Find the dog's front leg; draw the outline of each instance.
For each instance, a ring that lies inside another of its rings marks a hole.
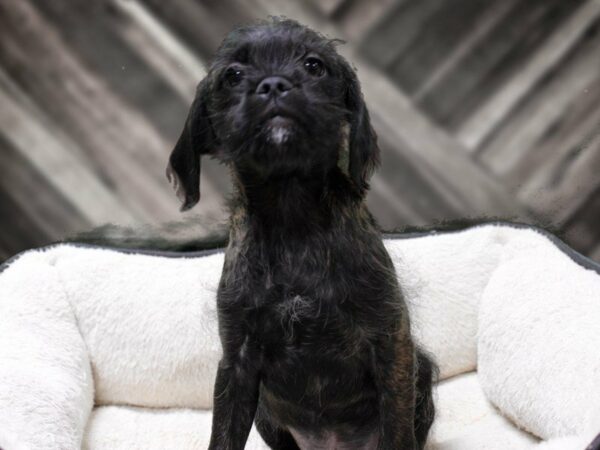
[[[417,450],[414,426],[415,402],[415,362],[414,347],[408,334],[398,332],[382,337],[373,349],[373,374],[379,398],[379,439],[378,450]]]
[[[252,349],[246,337],[241,345],[232,345],[231,340],[224,348],[224,354],[219,364],[214,391],[214,401],[212,431],[209,450],[243,450],[255,416],[259,392],[259,363],[260,357],[257,351]]]

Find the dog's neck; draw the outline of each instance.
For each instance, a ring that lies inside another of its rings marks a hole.
[[[358,195],[348,195],[353,190],[348,188],[349,181],[337,168],[328,172],[307,176],[295,174],[284,177],[276,177],[262,178],[256,174],[239,172],[235,173],[237,198],[234,202],[245,210],[249,225],[254,228],[273,230],[277,229],[292,234],[296,231],[306,232],[313,228],[328,228],[335,215],[339,215],[340,209],[360,208],[364,200]]]

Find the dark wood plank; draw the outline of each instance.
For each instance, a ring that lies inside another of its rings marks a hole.
[[[547,74],[557,70],[558,66],[564,61],[581,40],[583,35],[596,23],[600,14],[600,5],[595,0],[587,0],[553,32],[540,48],[504,84],[466,119],[458,131],[458,139],[471,151],[476,152],[500,124],[507,119],[512,112]]]
[[[52,119],[59,129],[78,143],[91,167],[104,182],[111,187],[130,212],[145,221],[159,220],[173,220],[180,216],[170,188],[165,181],[164,170],[172,142],[167,142],[143,114],[135,110],[109,89],[104,81],[100,79],[70,50],[70,46],[27,0],[8,8],[4,8],[0,16],[0,64],[4,65],[20,89],[27,92]],[[30,60],[35,60],[37,64],[31,65]]]
[[[365,35],[373,31],[376,24],[381,21],[383,17],[388,15],[393,8],[397,8],[399,4],[408,0],[353,0],[345,3],[343,8],[337,10],[334,20],[337,26],[343,34],[345,39],[357,45],[363,40]]]
[[[36,6],[60,33],[64,40],[69,43],[74,54],[95,76],[107,84],[108,89],[131,109],[142,114],[166,142],[174,143],[178,137],[183,124],[197,84],[204,75],[203,62],[198,59],[192,63],[198,72],[194,74],[188,71],[174,75],[178,78],[177,82],[192,87],[185,98],[178,92],[171,81],[160,76],[149,63],[149,59],[155,56],[157,51],[162,53],[162,61],[167,57],[163,52],[168,49],[153,48],[155,53],[148,54],[147,49],[138,45],[147,45],[152,36],[145,40],[132,41],[126,39],[140,29],[140,23],[136,23],[126,8],[138,5],[138,10],[145,7],[138,2],[125,3],[124,7],[118,2],[104,2],[91,5],[82,4],[72,5],[64,1],[48,2],[41,0],[32,0]],[[220,191],[227,193],[230,189],[225,170],[214,163],[206,172],[212,184],[216,184]],[[175,60],[174,64],[182,64],[181,60]],[[187,55],[188,60],[196,55]],[[172,30],[163,30],[166,34]]]
[[[339,10],[347,4],[353,3],[353,0],[306,0],[307,6],[315,8],[319,13],[326,17],[330,18],[335,15],[336,15]]]
[[[593,195],[600,184],[600,125],[599,117],[596,113],[594,122],[590,122],[592,126],[588,130],[588,135],[580,136],[577,145],[570,147],[566,147],[566,151],[560,152],[557,157],[553,156],[552,160],[528,186],[519,193],[519,197],[528,202],[531,208],[540,214],[551,217],[555,223],[562,223],[569,219],[589,197]]]
[[[51,120],[40,112],[26,95],[8,79],[0,69],[0,107],[0,129],[5,140],[11,143],[12,147],[53,186],[65,198],[77,209],[80,215],[92,223],[114,219],[129,221],[134,217],[116,198],[113,191],[99,180],[96,173],[87,166],[81,151],[64,135],[60,133]]]
[[[542,81],[527,96],[488,140],[481,145],[478,157],[491,171],[501,178],[511,187],[525,180],[530,180],[534,172],[538,172],[543,167],[548,167],[548,162],[569,149],[554,146],[545,136],[551,135],[558,139],[572,132],[583,132],[576,127],[598,108],[594,97],[598,94],[597,86],[600,81],[600,35],[593,30],[600,28],[600,20],[597,20],[594,28],[580,39],[573,52],[565,57],[555,70],[548,72]],[[555,169],[549,168],[545,172],[551,172]]]
[[[589,253],[589,257],[595,261],[598,262],[600,262],[600,243],[598,243],[598,245],[590,252]]]
[[[585,203],[581,205],[577,211],[564,226],[564,231],[567,241],[577,250],[585,254],[589,254],[595,258],[599,256],[596,252],[600,244],[600,228],[597,223],[600,217],[600,187],[597,187],[595,191],[590,195]]]
[[[439,63],[428,73],[423,73],[424,79],[412,96],[413,100],[418,103],[441,83],[452,72],[458,70],[464,59],[470,55],[481,41],[486,39],[490,34],[513,8],[515,3],[520,0],[506,0],[501,2],[490,2],[489,6],[478,16],[476,21],[469,26],[463,26],[467,31],[462,39],[445,55],[441,59]]]
[[[380,68],[388,69],[398,57],[406,51],[416,40],[429,17],[442,8],[445,2],[438,0],[423,0],[419,1],[401,1],[377,22],[360,46],[361,53]]]
[[[178,120],[186,111],[186,104],[168,84],[122,39],[122,30],[131,26],[131,20],[109,2],[78,2],[30,0],[53,28],[59,33],[63,41],[69,43],[69,48],[82,64],[91,72],[106,83],[109,90],[123,101],[128,103],[132,109],[142,111],[162,135],[171,140],[176,138],[182,125]]]
[[[411,45],[398,55],[389,66],[389,74],[404,92],[412,96],[419,91],[428,78],[444,60],[461,42],[478,21],[484,12],[496,10],[500,1],[462,0],[459,8],[454,2],[443,2],[442,7],[424,21],[423,25],[412,41]]]
[[[252,15],[247,15],[247,10],[242,7],[232,8],[225,2],[214,0],[203,2],[199,2],[191,0],[174,0],[167,2],[159,0],[142,0],[143,3],[187,44],[191,48],[204,60],[208,61],[227,33],[235,26],[250,21],[256,17]]]
[[[420,99],[419,104],[436,122],[451,130],[455,130],[491,95],[505,83],[542,44],[551,32],[559,26],[577,7],[582,1],[576,0],[566,2],[559,0],[533,0],[528,2],[520,2],[509,12],[488,37],[479,43],[456,70],[451,72],[431,91]]]
[[[0,234],[0,263],[18,253],[27,249],[43,245],[49,242],[50,237],[44,234],[30,219],[21,209],[20,204],[16,203],[6,190],[0,188],[0,218],[2,225],[2,231]]]
[[[82,231],[92,226],[91,222],[81,215],[79,210],[68,202],[66,198],[50,184],[44,174],[31,165],[4,135],[0,134],[0,183],[0,192],[4,192],[6,197],[10,198],[11,208],[7,209],[2,221],[7,233],[11,236],[20,229],[26,230],[25,236],[30,236],[26,239],[19,241],[17,246],[21,249],[25,246],[39,245],[64,238],[67,233],[75,231]],[[30,182],[35,179],[35,183]]]

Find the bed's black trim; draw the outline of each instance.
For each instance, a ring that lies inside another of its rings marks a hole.
[[[600,264],[576,251],[554,234],[540,227],[532,225],[520,223],[503,221],[493,221],[465,227],[460,229],[444,230],[435,229],[424,231],[419,231],[404,233],[385,233],[383,238],[399,239],[416,238],[432,236],[444,234],[460,233],[469,229],[490,226],[504,226],[519,229],[527,229],[535,231],[541,234],[547,238],[560,250],[572,259],[576,263],[587,269],[592,270],[600,274]]]
[[[587,269],[592,270],[600,274],[600,264],[574,250],[554,234],[542,228],[526,224],[502,221],[488,222],[457,229],[447,230],[436,229],[423,231],[417,231],[402,233],[383,233],[384,239],[402,239],[417,238],[447,234],[458,233],[474,228],[489,226],[506,226],[518,229],[529,229],[537,232],[548,238],[560,250],[572,259],[574,262]],[[46,246],[24,251],[10,258],[0,265],[0,273],[20,257],[25,254],[32,251],[46,251],[64,245],[80,248],[100,249],[114,251],[127,254],[137,254],[173,258],[193,258],[211,255],[224,252],[224,248],[215,248],[185,252],[179,251],[156,250],[148,249],[128,248],[82,243],[68,242],[66,243],[57,243]]]
[[[591,443],[585,450],[600,450],[600,434],[598,434],[594,440]]]

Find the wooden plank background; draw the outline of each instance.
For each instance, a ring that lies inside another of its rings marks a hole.
[[[226,169],[208,160],[203,163],[203,198],[198,208],[182,216],[164,175],[166,160],[183,124],[197,82],[203,77],[206,63],[226,33],[237,25],[272,15],[285,15],[348,42],[341,50],[357,68],[384,154],[382,168],[373,181],[368,203],[384,229],[435,224],[448,219],[495,217],[551,226],[578,250],[600,261],[600,0],[298,0],[101,0],[89,3],[82,0],[0,0],[0,260],[26,248],[42,245],[106,223],[138,227],[183,220],[200,236],[225,222],[224,200],[230,188]]]

